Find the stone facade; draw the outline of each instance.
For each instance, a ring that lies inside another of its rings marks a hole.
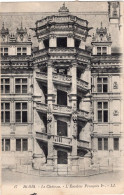
[[[21,162],[21,164],[31,164],[35,169],[54,170],[68,166],[68,170],[72,172],[99,164],[106,166],[113,164],[117,166],[117,161],[123,154],[123,140],[122,117],[123,109],[122,105],[121,88],[122,81],[121,79],[122,57],[119,51],[113,52],[113,39],[111,29],[121,34],[120,19],[120,7],[119,3],[113,2],[109,2],[108,16],[110,29],[109,32],[102,22],[98,27],[92,37],[91,45],[87,44],[89,33],[92,28],[88,26],[88,21],[71,14],[65,4],[59,9],[58,13],[51,16],[47,16],[40,20],[36,20],[36,28],[31,28],[34,32],[38,42],[38,47],[34,48],[32,46],[31,37],[28,33],[27,29],[22,26],[16,30],[16,34],[11,34],[7,28],[5,30],[4,23],[0,32],[1,36],[1,48],[2,60],[1,79],[2,101],[1,107],[2,115],[2,134],[3,166],[9,166]]]

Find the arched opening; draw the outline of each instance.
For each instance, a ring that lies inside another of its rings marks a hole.
[[[67,123],[59,120],[57,120],[57,135],[62,136],[67,136]]]
[[[60,105],[66,105],[67,107],[67,92],[61,91],[62,90],[57,90],[57,104]]]
[[[68,159],[67,156],[68,158],[67,152],[63,151],[57,151],[57,163],[60,164],[68,164]]]

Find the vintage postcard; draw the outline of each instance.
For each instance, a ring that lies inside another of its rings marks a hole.
[[[1,195],[53,195],[102,194],[124,194],[124,139],[123,116],[124,111],[123,102],[123,46],[123,2],[119,1],[87,2],[82,1],[62,2],[55,1],[49,2],[32,2],[0,3],[0,42],[1,64],[1,78],[0,82],[1,90]]]

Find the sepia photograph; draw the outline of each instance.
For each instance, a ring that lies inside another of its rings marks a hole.
[[[1,111],[1,195],[54,195],[101,194],[124,194],[124,132],[123,123],[124,117],[123,94],[124,90],[123,71],[124,68],[123,63],[123,2],[119,1],[60,1],[44,2],[7,2],[0,3],[0,62]]]

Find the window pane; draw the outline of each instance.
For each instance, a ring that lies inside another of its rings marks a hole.
[[[108,102],[104,102],[103,104],[103,108],[106,109],[108,109]]]
[[[8,48],[4,48],[4,52],[8,52]]]
[[[107,92],[108,91],[108,87],[107,84],[104,84],[103,87],[103,92]]]
[[[21,79],[17,79],[19,78],[15,79],[16,84],[17,83],[20,83],[21,81]]]
[[[104,138],[104,150],[108,150],[108,138]]]
[[[22,93],[27,93],[27,85],[22,85]]]
[[[15,88],[15,93],[21,93],[21,86],[20,85],[16,85]]]
[[[5,79],[5,84],[9,84],[9,79]]]
[[[16,111],[16,122],[21,122],[21,112],[20,111]]]
[[[5,151],[10,151],[10,139],[5,139]]]
[[[5,85],[5,93],[10,93],[10,86],[9,85]]]
[[[98,102],[98,109],[102,109],[102,102]]]
[[[97,78],[97,83],[102,83],[102,78]]]
[[[17,52],[20,52],[21,50],[21,48],[17,48]]]
[[[8,56],[8,53],[4,53],[4,56]]]
[[[98,111],[98,122],[102,122],[102,111]]]
[[[27,83],[27,79],[25,78],[26,79],[22,79],[22,83]]]
[[[102,138],[98,138],[98,150],[102,150]]]
[[[119,150],[119,138],[114,138],[114,150]]]
[[[1,103],[1,109],[4,109],[4,105],[5,104]]]
[[[23,48],[23,51],[26,51],[27,48]]]
[[[22,143],[23,151],[27,151],[28,149],[28,143],[27,139],[23,139],[22,141],[24,141]]]
[[[108,83],[108,79],[107,78],[103,78],[103,83]]]
[[[2,139],[2,151],[4,151],[4,139]]]
[[[5,110],[9,110],[10,108],[10,104],[9,103],[5,103]]]
[[[1,93],[4,93],[3,89],[3,85],[1,85]]]
[[[3,79],[1,79],[1,84],[3,84]]]
[[[97,84],[97,92],[102,92],[102,85],[101,84]]]
[[[21,109],[21,103],[16,103],[16,109]]]
[[[23,110],[27,109],[27,103],[22,103],[22,108]]]
[[[108,122],[108,111],[104,111],[104,122]]]
[[[16,139],[16,151],[21,151],[21,139]]]
[[[2,110],[1,115],[1,122],[4,122],[4,112]]]
[[[5,113],[5,122],[10,122],[10,113],[11,112],[7,111]]]
[[[27,111],[22,111],[22,122],[27,122]]]

